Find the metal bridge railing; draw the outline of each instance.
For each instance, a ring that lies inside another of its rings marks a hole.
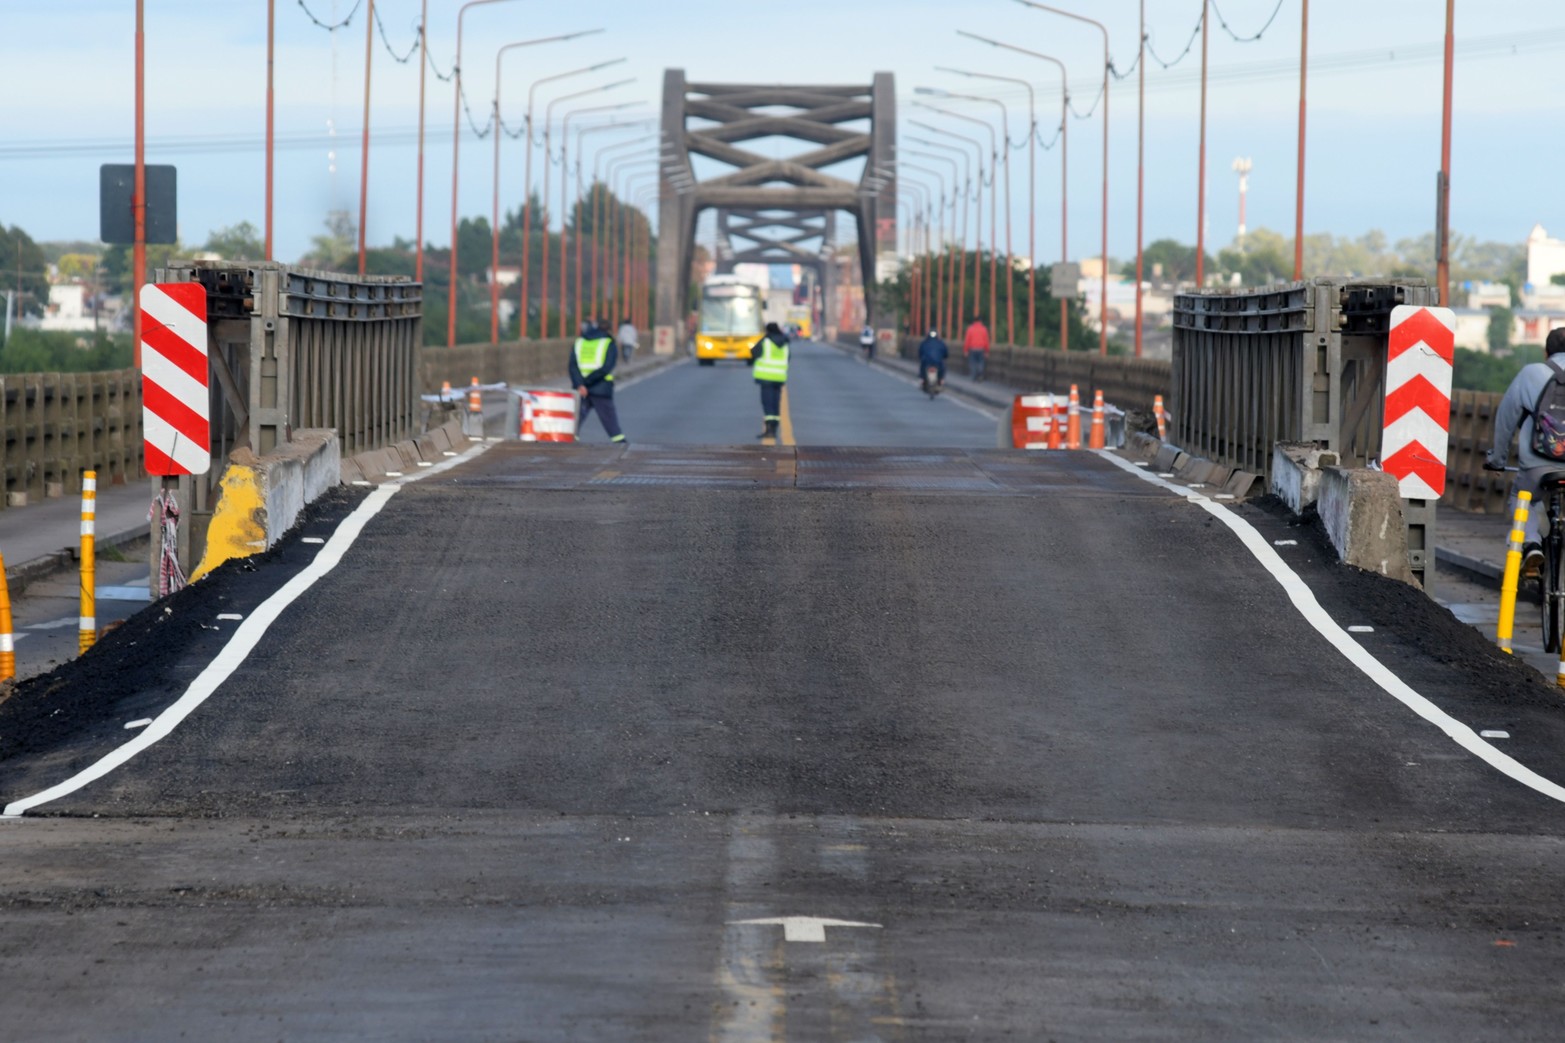
[[[207,289],[213,467],[206,475],[180,481],[181,503],[191,524],[181,524],[180,560],[188,568],[202,553],[206,528],[217,500],[220,480],[231,453],[244,447],[261,456],[287,443],[294,429],[328,428],[336,430],[345,457],[420,434],[421,285],[402,277],[354,277],[269,262],[179,262],[157,272],[157,282],[199,282]]]
[[[1380,457],[1390,313],[1396,305],[1437,305],[1436,291],[1421,279],[1377,282],[1325,278],[1256,290],[1183,293],[1174,297],[1170,440],[1186,451],[1268,478],[1274,445],[1281,441],[1312,442],[1337,454],[1345,467],[1363,467]],[[1432,548],[1435,501],[1403,501],[1409,525],[1410,564],[1417,575],[1423,572],[1426,548]]]

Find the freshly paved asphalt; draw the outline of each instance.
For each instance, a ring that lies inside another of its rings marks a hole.
[[[336,567],[279,616],[246,662],[172,734],[102,780],[0,827],[0,1010],[8,1038],[409,1038],[564,1040],[1558,1039],[1565,809],[1480,762],[1373,684],[1304,622],[1273,577],[1204,511],[1089,454],[1023,454],[992,449],[995,422],[823,347],[803,347],[789,389],[797,447],[754,445],[760,411],[747,372],[680,365],[621,394],[632,447],[502,445],[396,492]],[[229,566],[0,707],[0,799],[15,800],[58,781],[125,739],[122,721],[155,715],[219,652],[234,624],[324,550],[295,538],[251,569]],[[1402,587],[1333,569],[1299,531],[1288,558],[1339,621],[1374,623],[1363,644],[1461,721],[1511,730],[1509,751],[1551,778],[1565,777],[1559,707],[1527,671],[1463,646],[1429,651],[1436,615]],[[876,926],[825,926],[823,942],[787,941],[783,926],[740,922],[804,915]],[[343,495],[313,512],[301,535],[330,539],[357,500]],[[98,715],[37,744],[53,707],[95,707]],[[1270,544],[1286,523],[1245,507]]]

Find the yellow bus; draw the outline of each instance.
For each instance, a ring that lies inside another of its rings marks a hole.
[[[709,366],[719,359],[748,359],[751,346],[761,337],[764,331],[762,292],[759,287],[745,283],[730,275],[717,275],[710,278],[703,284],[695,343],[695,355],[700,365]]]

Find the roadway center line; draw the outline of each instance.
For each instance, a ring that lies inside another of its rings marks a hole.
[[[1441,730],[1458,745],[1513,780],[1553,800],[1565,803],[1565,787],[1535,772],[1482,739],[1471,727],[1454,719],[1406,683],[1359,644],[1324,610],[1308,586],[1254,527],[1234,511],[1200,494],[1139,469],[1109,450],[1093,450],[1099,457],[1137,477],[1174,493],[1207,511],[1231,530],[1264,568],[1277,580],[1300,615],[1354,666],[1386,692]]]
[[[137,736],[59,784],[6,805],[0,817],[15,818],[29,810],[70,794],[109,773],[169,734],[224,683],[243,662],[283,611],[318,581],[337,566],[368,523],[401,487],[468,462],[490,447],[481,442],[460,455],[412,475],[377,486],[356,509],[342,521],[311,563],[265,600],[236,629],[232,637],[175,702],[162,711]]]

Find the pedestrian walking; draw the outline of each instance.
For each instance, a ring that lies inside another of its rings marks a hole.
[[[788,374],[789,360],[789,339],[776,322],[767,323],[765,335],[751,347],[750,362],[759,389],[763,414],[763,429],[759,438],[776,438],[779,434],[781,415],[781,398]]]
[[[620,427],[613,397],[614,371],[618,358],[618,349],[613,338],[599,325],[600,321],[584,323],[569,360],[569,373],[572,385],[580,399],[577,427],[579,436],[589,412],[596,412],[606,432],[614,443],[628,442]]]
[[[991,346],[990,335],[981,316],[975,316],[964,334],[963,347],[967,360],[969,378],[978,381],[984,380],[987,358]]]
[[[623,319],[616,332],[616,342],[622,354],[623,361],[630,362],[639,346],[638,332],[636,327],[628,317]]]

